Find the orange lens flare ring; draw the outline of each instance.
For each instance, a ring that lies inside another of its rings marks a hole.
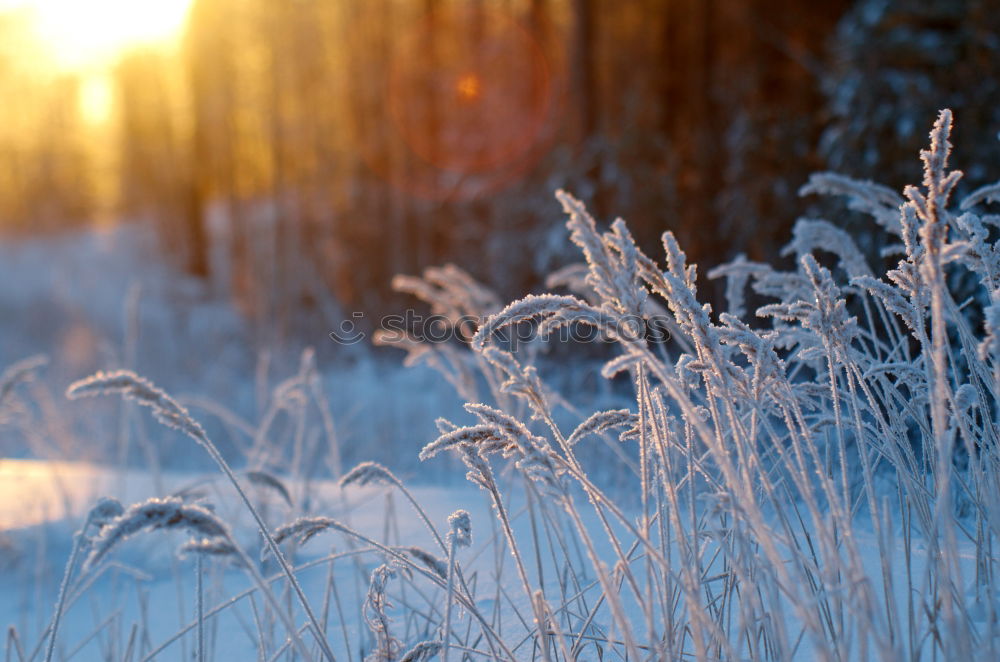
[[[397,44],[390,57],[385,90],[391,138],[403,142],[409,160],[417,163],[404,174],[392,173],[392,184],[418,196],[435,199],[481,195],[514,181],[533,166],[554,124],[556,97],[549,61],[534,35],[514,19],[495,10],[480,8],[475,21],[462,12],[421,22]],[[477,34],[468,27],[473,24],[480,26]],[[456,180],[469,185],[456,187]]]

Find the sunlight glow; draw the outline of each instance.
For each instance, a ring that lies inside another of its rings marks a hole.
[[[111,113],[114,99],[112,82],[108,75],[90,75],[83,79],[80,89],[80,108],[84,120],[92,124],[99,124],[107,120]]]
[[[74,71],[106,65],[128,47],[168,42],[177,37],[183,26],[191,0],[0,0],[0,11],[15,9],[27,10],[33,16],[37,35],[47,54],[59,69]]]

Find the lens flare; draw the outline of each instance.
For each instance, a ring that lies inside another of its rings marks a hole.
[[[481,94],[481,83],[479,77],[474,74],[465,74],[458,79],[455,86],[455,90],[460,100],[467,102],[472,102],[478,100]]]
[[[417,24],[392,48],[387,72],[386,101],[392,131],[385,138],[396,143],[395,153],[403,153],[411,167],[392,169],[391,184],[416,195],[433,199],[478,197],[518,179],[533,165],[552,132],[558,115],[557,68],[535,34],[506,11],[477,5],[475,18],[458,11]],[[375,153],[369,163],[373,170],[388,177],[389,169],[380,167],[385,159]],[[468,25],[478,26],[471,32]]]

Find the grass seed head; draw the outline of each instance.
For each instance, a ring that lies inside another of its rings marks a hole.
[[[86,567],[93,567],[118,545],[141,531],[163,529],[186,529],[196,535],[208,538],[230,538],[228,527],[211,511],[200,506],[188,504],[177,498],[154,498],[131,506],[120,515],[107,523],[93,542],[93,546],[86,562]]]

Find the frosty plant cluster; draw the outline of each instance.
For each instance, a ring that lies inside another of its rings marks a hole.
[[[579,201],[560,191],[570,236],[585,258],[547,279],[555,293],[532,295],[504,306],[490,290],[453,265],[428,270],[420,277],[397,277],[394,286],[423,300],[456,330],[462,320],[482,320],[466,342],[432,342],[403,328],[382,329],[374,338],[438,369],[466,402],[461,420],[437,419],[438,434],[419,451],[422,461],[459,465],[490,507],[489,523],[457,508],[447,522],[430,516],[410,489],[386,467],[366,462],[340,478],[344,492],[377,486],[404,499],[428,533],[419,542],[372,534],[328,512],[316,512],[302,458],[319,456],[309,439],[326,438],[325,452],[338,453],[336,432],[309,353],[295,376],[278,386],[272,407],[249,429],[248,473],[234,471],[187,409],[154,385],[128,372],[102,373],[71,386],[71,397],[116,393],[150,408],[159,421],[182,431],[214,459],[255,525],[253,550],[207,507],[177,495],[90,518],[81,530],[50,625],[39,642],[53,659],[61,618],[126,539],[161,529],[185,530],[195,536],[182,549],[195,559],[197,619],[142,659],[192,637],[202,658],[206,623],[250,594],[267,612],[243,619],[262,659],[409,661],[425,660],[755,660],[1000,660],[1000,398],[1000,217],[987,209],[1000,200],[1000,182],[951,201],[962,173],[949,169],[951,112],[941,111],[922,154],[924,181],[901,192],[828,173],[813,176],[802,193],[844,196],[895,239],[884,252],[896,265],[882,275],[871,267],[848,234],[824,219],[800,219],[787,249],[798,261],[790,272],[740,258],[707,274],[726,281],[728,312],[718,312],[698,300],[698,274],[670,231],[663,234],[664,265],[641,252],[621,219],[604,232]],[[616,351],[599,368],[600,376],[628,381],[633,393],[619,408],[581,411],[543,379],[535,364],[541,337],[576,327],[597,329]],[[202,577],[234,562],[251,582],[247,592],[206,605]],[[269,522],[249,487],[254,483],[280,495],[288,506],[281,524]],[[671,342],[655,344],[630,324],[663,319]],[[764,323],[749,326],[747,289],[769,301],[754,312]],[[291,451],[273,440],[278,418],[289,419]],[[512,331],[530,321],[534,339],[511,348]],[[353,592],[333,565],[349,556],[353,563]],[[307,412],[318,408],[323,427],[310,435]],[[332,552],[309,561],[300,557],[324,547]]]

